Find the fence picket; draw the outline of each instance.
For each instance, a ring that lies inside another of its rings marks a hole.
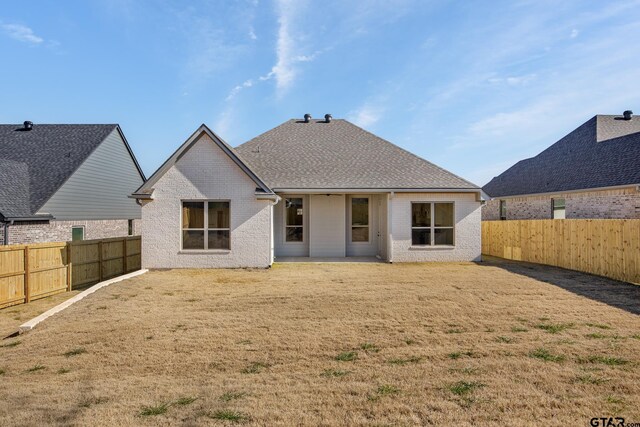
[[[520,260],[549,265],[600,275],[634,283],[640,283],[640,219],[619,220],[613,219],[565,219],[563,220],[528,220],[486,221],[482,223],[482,246],[483,254],[514,260]]]

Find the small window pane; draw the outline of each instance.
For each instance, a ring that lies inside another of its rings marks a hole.
[[[286,218],[286,225],[303,225],[303,203],[302,198],[290,198],[285,200]]]
[[[229,213],[229,202],[208,202],[208,228],[230,228]]]
[[[80,241],[84,240],[84,227],[72,227],[72,241]]]
[[[412,227],[427,227],[431,226],[431,203],[412,203]]]
[[[499,208],[500,210],[500,218],[502,219],[506,219],[507,215],[506,209],[506,201],[502,200],[500,200]]]
[[[183,231],[183,249],[204,249],[204,231]]]
[[[369,225],[369,217],[368,198],[352,198],[352,225]]]
[[[453,229],[434,229],[434,235],[435,245],[453,245],[453,236],[454,234]]]
[[[435,203],[434,210],[434,227],[452,227],[454,224],[454,211],[452,203]]]
[[[303,228],[301,227],[286,227],[286,241],[289,242],[302,242],[303,240]]]
[[[129,219],[128,222],[128,235],[131,236],[134,234],[133,224],[133,220],[131,219]]]
[[[204,228],[204,202],[183,202],[182,221],[184,229],[189,228]]]
[[[368,242],[369,240],[369,227],[352,227],[352,242]]]
[[[216,230],[214,231],[208,231],[208,249],[230,249],[230,241],[229,236],[230,230]]]
[[[430,229],[412,229],[412,245],[431,245],[431,234]]]

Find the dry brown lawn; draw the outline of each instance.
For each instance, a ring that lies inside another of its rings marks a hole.
[[[0,342],[0,425],[7,425],[330,425],[588,425],[591,417],[618,416],[640,423],[640,287],[558,269],[492,260],[481,264],[277,264],[270,270],[156,271],[107,287],[39,325],[32,333]]]

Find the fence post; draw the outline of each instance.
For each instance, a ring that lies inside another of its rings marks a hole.
[[[71,243],[67,241],[66,245],[67,253],[67,291],[71,291],[72,289],[72,256]]]
[[[98,254],[99,274],[99,282],[101,282],[103,277],[103,265],[102,258],[102,241],[101,239],[98,243]]]
[[[29,247],[25,245],[24,250],[24,271],[25,269],[24,278],[24,285],[25,303],[29,303],[30,302],[30,298],[29,275],[30,277],[29,270]]]
[[[127,247],[128,239],[129,238],[125,237],[123,239],[123,274],[125,274],[128,272],[127,263]]]

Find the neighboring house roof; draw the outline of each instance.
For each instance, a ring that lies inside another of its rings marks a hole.
[[[635,117],[630,120],[624,120],[622,116],[606,115],[597,115],[536,156],[520,161],[484,186],[483,191],[493,198],[499,197],[545,193],[640,184],[640,117]]]
[[[256,193],[267,194],[273,194],[269,188],[239,157],[233,148],[204,124],[202,124],[148,179],[148,180],[130,196],[139,199],[146,199],[150,198],[155,184],[182,156],[187,151],[196,143],[203,134],[208,135],[213,141],[217,145],[231,158],[231,160],[253,180],[257,186]]]
[[[86,125],[68,124],[35,124],[31,130],[26,130],[23,125],[10,125],[0,125],[0,217],[7,219],[48,219],[49,215],[37,215],[38,211],[57,191],[114,129],[118,129],[143,179],[144,176],[117,124],[90,124]]]
[[[292,189],[448,189],[456,190],[467,189],[480,190],[477,186],[345,120],[335,118],[329,122],[322,120],[311,120],[308,124],[302,120],[292,119],[235,148],[239,155],[273,190]]]

